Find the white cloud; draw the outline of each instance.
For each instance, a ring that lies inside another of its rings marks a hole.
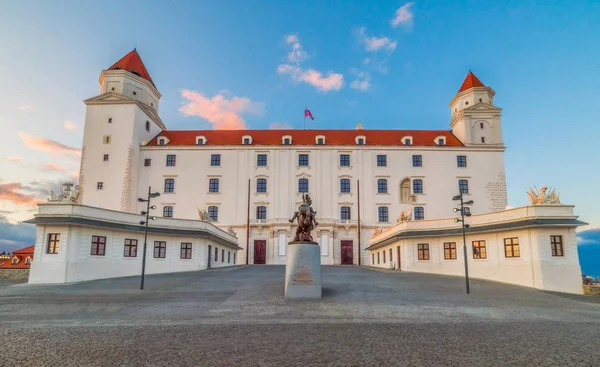
[[[291,44],[292,50],[288,53],[287,58],[288,61],[298,64],[308,58],[308,54],[303,50],[298,38],[297,34],[290,34],[285,37],[286,44]]]
[[[197,116],[205,119],[212,123],[215,129],[227,130],[246,129],[245,120],[241,116],[242,114],[263,115],[265,111],[264,103],[258,102],[252,102],[248,97],[234,97],[229,100],[225,98],[222,94],[218,94],[212,97],[207,97],[198,92],[184,89],[181,93],[183,98],[187,100],[179,110],[182,113],[186,116]]]
[[[408,28],[412,27],[413,18],[413,14],[410,9],[414,2],[409,2],[396,10],[394,18],[391,21],[392,26],[395,27],[402,25]]]
[[[24,112],[31,111],[35,110],[34,109],[34,107],[30,105],[26,104],[21,105],[17,106],[17,109]]]
[[[370,76],[369,74],[365,72],[360,72],[362,73],[358,73],[357,79],[353,80],[350,84],[350,87],[361,91],[365,91],[369,90],[370,86]]]
[[[329,71],[324,75],[320,72],[313,69],[309,69],[305,70],[298,66],[294,66],[286,64],[280,65],[277,70],[279,74],[289,74],[292,79],[297,82],[303,82],[312,85],[322,92],[328,92],[334,90],[336,91],[342,88],[344,83],[344,79],[342,74]]]
[[[365,45],[365,50],[369,52],[374,52],[383,49],[387,50],[389,52],[393,52],[397,46],[397,42],[392,40],[387,37],[367,36],[365,27],[358,28],[358,41]]]
[[[79,126],[75,123],[71,121],[67,120],[66,120],[63,125],[66,130],[72,131],[79,130]]]
[[[274,130],[286,130],[293,129],[293,128],[290,124],[283,122],[274,122],[270,124],[269,129]]]

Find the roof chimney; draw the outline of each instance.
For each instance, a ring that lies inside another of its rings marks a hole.
[[[356,130],[363,130],[363,125],[364,124],[360,123],[358,125],[357,123]]]

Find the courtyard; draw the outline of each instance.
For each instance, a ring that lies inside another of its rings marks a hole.
[[[521,287],[472,279],[470,296],[465,294],[463,278],[344,266],[323,266],[323,299],[319,301],[285,301],[283,297],[285,268],[281,266],[240,266],[206,271],[147,276],[145,291],[139,292],[139,277],[122,278],[56,286],[13,286],[0,282],[0,338],[4,352],[0,365],[46,366],[183,365],[206,366],[344,366],[423,365],[427,366],[466,365],[483,366],[528,365],[599,365],[600,298],[542,292]]]

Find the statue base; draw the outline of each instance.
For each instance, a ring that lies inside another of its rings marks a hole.
[[[313,241],[293,241],[288,243],[287,249],[286,264],[285,295],[285,299],[309,299],[322,298],[321,267],[321,262],[320,247],[318,243]]]

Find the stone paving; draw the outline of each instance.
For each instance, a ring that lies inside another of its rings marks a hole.
[[[554,294],[514,286],[482,281],[472,281],[472,294],[466,296],[462,278],[337,266],[323,267],[324,298],[319,301],[284,301],[283,296],[284,266],[250,266],[198,272],[148,276],[144,292],[139,291],[139,278],[125,278],[81,283],[72,285],[40,287],[0,285],[0,341],[3,355],[0,359],[0,366],[167,366],[179,365],[202,366],[381,366],[390,365],[433,366],[596,366],[600,365],[600,298]]]

